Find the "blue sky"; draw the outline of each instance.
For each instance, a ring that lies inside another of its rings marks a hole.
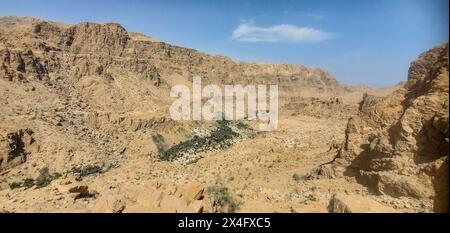
[[[365,84],[381,87],[391,85],[406,79],[409,63],[422,52],[434,46],[448,41],[449,11],[449,0],[354,0],[266,1],[262,0],[246,1],[136,1],[85,1],[51,0],[45,1],[15,0],[1,0],[0,5],[0,16],[11,15],[32,16],[70,23],[86,21],[99,22],[116,22],[121,24],[129,31],[141,32],[170,43],[200,50],[204,52],[228,56],[236,60],[284,63],[297,63],[329,70],[333,76],[341,82]]]

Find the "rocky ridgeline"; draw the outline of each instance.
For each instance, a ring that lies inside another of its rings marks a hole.
[[[292,116],[304,115],[319,118],[349,119],[347,118],[357,113],[357,109],[353,105],[346,103],[345,104],[341,98],[327,98],[329,99],[314,97],[292,97],[280,110]]]
[[[5,17],[0,20],[4,31],[0,34],[2,68],[3,76],[13,77],[19,75],[26,77],[36,74],[43,77],[49,72],[54,72],[63,75],[78,77],[88,75],[107,75],[115,69],[132,72],[141,77],[154,79],[157,86],[169,78],[168,76],[177,74],[185,78],[190,78],[194,75],[201,75],[207,82],[216,83],[235,83],[246,84],[250,82],[265,83],[276,83],[285,84],[287,88],[315,88],[319,91],[339,91],[343,90],[340,84],[325,71],[300,65],[282,64],[272,64],[237,62],[225,57],[208,55],[197,51],[151,40],[134,39],[122,26],[112,23],[97,24],[93,23],[82,23],[75,25],[65,25],[48,21],[25,19],[14,17]],[[9,21],[8,25],[3,21]]]
[[[349,120],[346,132],[346,139],[340,154],[338,161],[350,164],[347,170],[347,174],[356,176],[358,181],[368,186],[375,193],[397,198],[402,197],[412,198],[413,201],[421,201],[425,203],[430,199],[433,203],[433,211],[440,212],[448,212],[448,152],[449,134],[448,129],[449,121],[448,115],[449,107],[448,102],[449,88],[448,65],[448,44],[434,48],[422,54],[416,61],[412,62],[409,70],[408,79],[404,87],[398,90],[388,97],[383,99],[365,96],[360,108],[360,114],[353,117]]]

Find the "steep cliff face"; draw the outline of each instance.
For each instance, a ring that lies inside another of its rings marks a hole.
[[[408,79],[404,86],[387,98],[374,100],[369,97],[364,98],[359,114],[349,120],[346,131],[346,140],[339,156],[341,162],[346,161],[350,164],[347,170],[348,174],[357,176],[358,181],[368,186],[373,192],[394,197],[409,197],[417,199],[432,199],[434,203],[434,211],[440,212],[448,211],[448,176],[449,134],[448,129],[449,119],[448,113],[449,109],[448,44],[434,48],[420,55],[416,61],[412,62],[409,70]]]

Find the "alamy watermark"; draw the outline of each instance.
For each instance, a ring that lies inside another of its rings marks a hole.
[[[244,87],[241,85],[224,85],[224,96],[222,93],[222,88],[217,85],[207,85],[202,88],[201,83],[201,78],[197,76],[193,77],[192,94],[188,86],[180,84],[173,86],[170,93],[171,97],[177,98],[170,107],[170,114],[172,119],[177,121],[188,120],[203,120],[207,121],[216,120],[242,120],[244,119],[260,121],[259,128],[260,131],[271,131],[276,130],[278,123],[278,85],[247,85]],[[209,97],[203,105],[202,100]],[[247,99],[247,105],[245,105],[245,99]],[[192,102],[192,111],[191,108],[191,100]]]

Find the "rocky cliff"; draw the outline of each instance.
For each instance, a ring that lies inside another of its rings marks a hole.
[[[180,81],[172,78],[185,79],[192,78],[192,75],[199,75],[209,82],[222,83],[239,83],[243,84],[256,81],[261,82],[285,84],[292,87],[307,88],[313,87],[323,91],[337,90],[341,91],[342,87],[337,82],[328,72],[319,69],[306,67],[301,65],[252,63],[234,61],[226,57],[209,55],[195,50],[168,44],[137,33],[129,33],[120,25],[112,23],[82,23],[75,25],[69,25],[29,18],[5,17],[0,20],[3,31],[0,38],[2,46],[3,74],[11,79],[18,75],[27,76],[39,71],[39,78],[49,73],[57,73],[72,74],[76,77],[91,75],[101,75],[119,69],[133,73],[141,77],[154,79],[156,85],[172,81]],[[26,64],[21,64],[22,59]],[[30,74],[25,74],[28,70]]]
[[[449,122],[448,114],[449,108],[448,102],[449,92],[448,61],[448,43],[434,48],[420,55],[418,59],[412,62],[408,74],[408,79],[404,86],[386,98],[380,98],[365,96],[360,105],[360,113],[349,120],[346,131],[346,139],[339,157],[342,162],[350,163],[346,174],[355,176],[359,182],[369,187],[375,194],[387,195],[393,197],[406,197],[421,200],[432,199],[434,212],[448,212],[448,176],[449,134],[448,130]]]

